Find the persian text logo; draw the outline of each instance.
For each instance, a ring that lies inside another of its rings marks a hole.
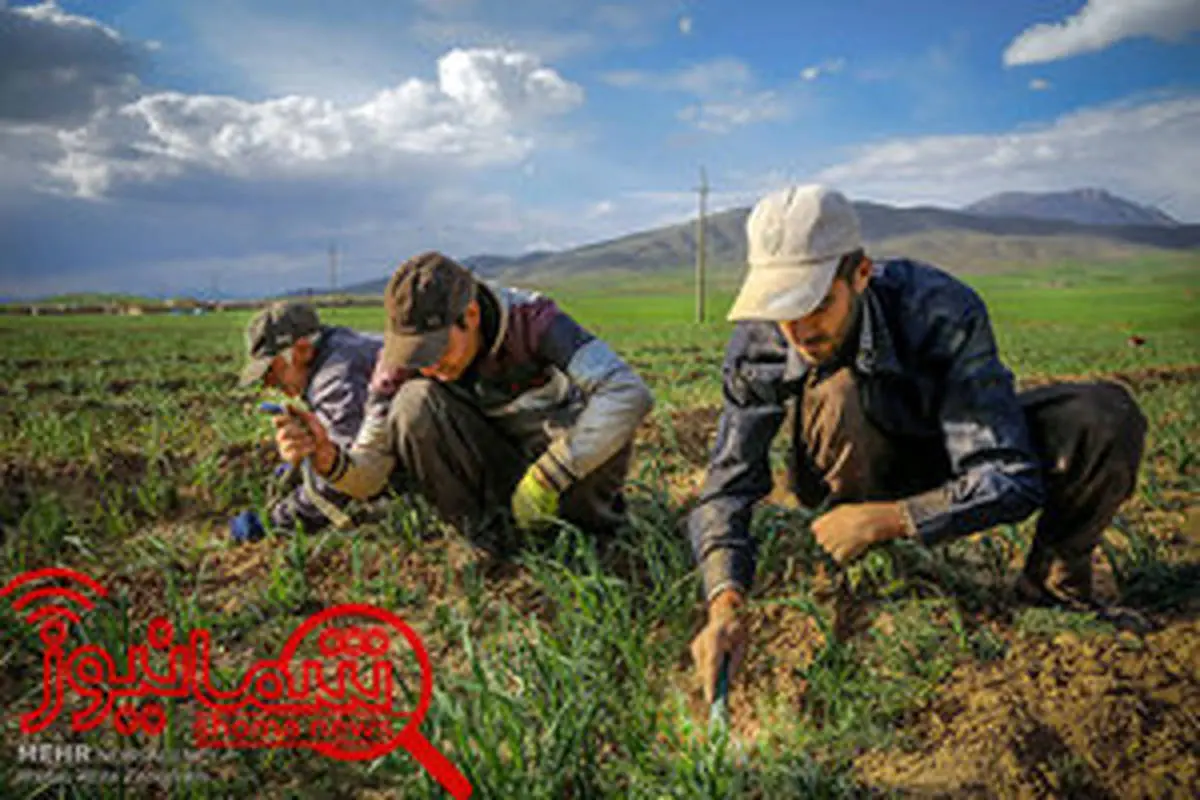
[[[103,586],[82,573],[58,567],[21,573],[0,590],[31,625],[38,625],[43,649],[42,691],[39,708],[21,715],[21,732],[32,735],[42,732],[62,714],[68,698],[85,707],[70,711],[71,731],[90,732],[109,719],[119,735],[161,735],[168,721],[163,701],[174,699],[195,709],[191,727],[195,748],[304,748],[340,760],[371,760],[403,747],[455,798],[468,798],[473,790],[461,772],[419,732],[418,725],[427,713],[432,696],[432,671],[425,645],[407,623],[392,612],[365,604],[346,604],[324,609],[303,621],[283,645],[277,657],[254,662],[232,689],[214,686],[210,631],[195,628],[184,642],[176,643],[173,624],[162,616],[149,621],[144,643],[126,643],[124,662],[95,643],[68,648],[69,623],[82,624],[80,613],[94,610],[96,602],[80,588],[101,599],[109,594]],[[415,708],[406,709],[405,700],[412,695],[404,678],[415,666],[419,668],[419,691]],[[38,585],[56,579],[69,585]]]

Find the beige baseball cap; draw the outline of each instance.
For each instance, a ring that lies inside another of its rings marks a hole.
[[[752,210],[747,221],[748,273],[727,318],[731,321],[750,320],[781,321],[797,319],[809,314],[826,296],[842,257],[862,247],[859,219],[854,208],[843,194],[822,184],[788,186],[762,197]]]

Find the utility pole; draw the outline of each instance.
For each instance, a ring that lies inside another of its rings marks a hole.
[[[697,189],[699,196],[699,213],[697,222],[696,247],[695,285],[696,297],[696,321],[699,325],[705,322],[705,276],[706,246],[705,242],[706,202],[710,187],[707,181],[705,169],[701,165],[700,170],[701,183]]]
[[[331,295],[336,293],[337,289],[338,252],[336,243],[331,243],[329,249],[330,290]]]

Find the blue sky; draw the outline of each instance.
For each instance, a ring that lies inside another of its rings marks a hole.
[[[698,167],[707,166],[714,208],[738,207],[787,182],[828,181],[856,199],[956,207],[997,191],[1103,187],[1195,223],[1200,215],[1200,0],[1009,0],[1005,3],[873,0],[851,3],[789,1],[379,0],[213,0],[203,3],[140,0],[28,3],[0,2],[0,296],[82,290],[257,293],[327,282],[329,243],[338,244],[343,283],[379,277],[415,251],[435,246],[455,255],[569,247],[687,218],[694,210]]]

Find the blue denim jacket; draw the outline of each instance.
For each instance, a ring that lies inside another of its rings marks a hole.
[[[941,439],[951,473],[944,485],[903,500],[922,541],[930,545],[1027,517],[1043,504],[1042,473],[1016,395],[1012,373],[1000,361],[985,304],[970,287],[937,268],[906,259],[876,263],[864,300],[852,365],[865,414],[886,434]],[[699,502],[689,517],[689,534],[708,600],[727,587],[747,592],[755,575],[755,544],[749,531],[753,506],[772,490],[769,449],[785,418],[789,401],[802,395],[808,367],[772,322],[739,322],[728,345],[723,366],[724,405]]]

